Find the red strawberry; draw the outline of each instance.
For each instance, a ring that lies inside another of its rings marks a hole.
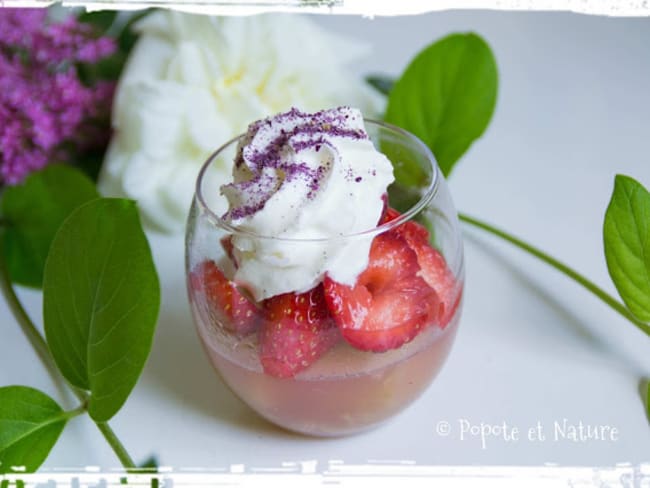
[[[233,236],[229,235],[224,237],[220,240],[221,245],[229,259],[232,261],[237,269],[238,265],[234,256],[234,246],[232,242],[232,237]]]
[[[461,290],[441,254],[429,244],[429,233],[425,227],[414,221],[409,221],[396,227],[394,231],[403,236],[410,248],[415,251],[418,263],[421,269],[418,275],[422,277],[430,287],[436,291],[444,305],[444,310],[439,319],[439,325],[444,328],[453,316],[460,301]],[[400,216],[399,212],[389,207],[380,223],[388,222]]]
[[[418,262],[421,268],[419,274],[429,286],[435,290],[443,303],[444,309],[439,317],[438,325],[442,328],[446,327],[453,316],[460,302],[462,288],[460,287],[441,254],[435,249],[430,246],[427,241],[411,242],[409,244],[416,253]]]
[[[394,231],[406,239],[408,244],[412,243],[408,241],[423,240],[428,242],[429,238],[429,231],[422,225],[413,220],[409,220],[394,228]],[[392,221],[401,215],[399,212],[392,208],[388,207],[380,220],[379,225]]]
[[[192,288],[196,293],[204,293],[209,315],[221,323],[224,327],[240,336],[244,336],[254,331],[257,327],[262,315],[253,302],[243,295],[234,282],[227,279],[213,260],[206,260],[199,264],[190,274],[190,280]]]
[[[385,216],[390,207],[388,205],[388,193],[383,193],[381,197],[382,203],[382,211],[378,225],[382,224]]]
[[[384,200],[384,207],[378,226],[391,221],[395,219],[401,215],[398,211],[387,205],[387,200]]]
[[[335,324],[328,311],[322,284],[303,294],[287,293],[267,299],[264,303],[266,318],[260,330],[260,360],[266,373],[281,378],[289,378],[313,364],[337,342],[340,336]]]
[[[368,267],[358,277],[355,286],[351,287],[337,282],[326,276],[324,283],[326,302],[345,340],[359,349],[380,352],[399,347],[414,338],[420,330],[427,326],[429,322],[439,316],[441,305],[436,293],[417,274],[419,270],[416,254],[399,234],[391,231],[376,236],[371,245]]]

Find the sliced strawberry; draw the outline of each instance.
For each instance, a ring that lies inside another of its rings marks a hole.
[[[393,229],[405,239],[411,249],[416,252],[418,264],[421,269],[418,274],[425,280],[428,285],[436,291],[444,306],[444,310],[439,319],[439,325],[444,328],[452,318],[460,301],[461,290],[441,254],[429,244],[429,233],[425,227],[414,221],[409,221]],[[400,213],[389,207],[385,213],[381,223],[389,222],[399,217]]]
[[[440,253],[429,245],[427,241],[416,241],[409,243],[416,253],[418,262],[421,268],[419,274],[429,286],[435,290],[443,303],[444,309],[439,318],[438,325],[442,328],[446,327],[455,313],[460,301],[462,288],[458,284],[454,276],[447,266],[446,262]]]
[[[281,378],[289,378],[310,366],[332,347],[339,339],[340,335],[326,305],[322,283],[311,290],[301,294],[287,293],[267,299],[264,303],[266,318],[260,330],[260,360],[266,373]]]
[[[391,207],[387,206],[387,202],[388,201],[384,200],[384,207],[381,218],[379,222],[379,225],[389,222],[395,219],[401,215],[399,212]]]
[[[388,193],[383,193],[381,197],[382,203],[382,210],[380,218],[378,225],[382,224],[385,218],[387,212],[390,208],[388,205]]]
[[[396,348],[411,340],[425,327],[441,313],[441,304],[434,290],[417,274],[419,270],[416,254],[399,234],[391,231],[381,234],[374,238],[370,250],[368,267],[358,277],[355,286],[351,287],[337,282],[326,276],[324,282],[325,296],[329,309],[344,337],[351,345],[363,350],[380,352]]]
[[[429,238],[429,232],[424,226],[413,220],[405,222],[394,228],[394,231],[405,238],[410,246],[412,240],[423,240],[428,242]],[[390,207],[388,207],[383,216],[379,224],[383,224],[394,220],[402,214]]]
[[[229,235],[222,238],[220,242],[226,254],[235,267],[236,268],[239,266],[235,258],[234,253],[234,246],[232,242],[232,237],[233,236]]]
[[[208,314],[220,322],[224,327],[240,336],[244,336],[252,332],[258,327],[262,314],[257,308],[254,303],[244,296],[235,283],[227,279],[213,260],[206,260],[199,264],[190,274],[190,280],[192,288],[195,292],[204,293]]]

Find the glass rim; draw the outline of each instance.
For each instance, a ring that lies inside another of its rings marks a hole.
[[[224,150],[244,137],[246,133],[239,134],[223,144],[212,153],[202,165],[195,184],[195,200],[213,223],[233,235],[243,236],[260,240],[269,240],[292,243],[322,243],[361,238],[369,238],[393,229],[410,220],[429,204],[435,195],[439,186],[440,170],[433,154],[426,144],[413,134],[395,125],[374,119],[364,117],[364,123],[384,128],[396,133],[414,143],[424,154],[431,167],[431,181],[417,202],[397,218],[383,224],[364,230],[348,234],[317,238],[291,238],[265,235],[261,235],[251,231],[235,227],[223,219],[212,210],[205,200],[202,191],[202,185],[205,174],[212,163]]]

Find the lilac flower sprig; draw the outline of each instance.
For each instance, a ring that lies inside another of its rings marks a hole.
[[[79,77],[77,67],[80,63],[93,64],[112,55],[116,50],[115,39],[105,36],[98,36],[92,25],[83,23],[71,16],[60,22],[50,22],[45,9],[5,9],[0,9],[0,185],[11,185],[19,183],[29,174],[55,161],[66,161],[85,151],[105,147],[110,135],[109,118],[115,82],[100,80],[91,85],[85,85]]]

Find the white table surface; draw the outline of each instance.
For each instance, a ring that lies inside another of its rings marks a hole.
[[[111,424],[137,461],[155,453],[161,464],[176,467],[278,466],[284,461],[316,460],[320,470],[331,460],[362,464],[372,460],[411,460],[423,465],[540,465],[544,463],[597,466],[650,461],[650,430],[637,389],[639,378],[650,375],[650,340],[598,300],[557,272],[506,244],[466,228],[467,287],[464,313],[454,350],[438,379],[412,407],[389,423],[369,433],[340,439],[313,439],[285,433],[258,418],[219,382],[200,347],[185,303],[182,238],[151,237],[163,284],[163,307],[152,354],[133,395]],[[485,218],[544,248],[615,293],[606,270],[602,246],[602,220],[616,173],[630,174],[650,188],[650,20],[604,18],[555,13],[452,12],[371,20],[352,17],[322,17],[317,20],[331,29],[369,40],[376,54],[353,68],[362,74],[373,71],[397,75],[420,47],[450,32],[473,30],[487,39],[496,54],[500,75],[500,91],[497,109],[488,132],[464,157],[449,182],[458,209]],[[2,302],[0,306],[0,384],[27,384],[41,389],[61,399]],[[45,467],[117,466],[118,462],[94,426],[86,419],[73,420],[47,460]],[[619,430],[618,440],[581,442],[553,439],[553,423],[565,419],[574,424],[608,425]],[[484,449],[479,438],[459,439],[460,420],[476,423],[506,423],[523,431],[518,443],[491,438]],[[34,317],[41,315],[39,294],[20,291]],[[528,441],[526,431],[540,422],[548,435],[544,442]],[[446,438],[435,433],[438,421],[450,422],[451,432]]]

